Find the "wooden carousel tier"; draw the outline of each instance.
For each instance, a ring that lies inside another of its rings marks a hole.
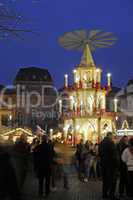
[[[97,118],[101,117],[106,118],[113,118],[118,115],[117,114],[116,112],[109,112],[103,111],[105,112],[101,111],[99,112],[90,113],[88,112],[66,112],[62,113],[61,118],[62,119],[78,118]]]

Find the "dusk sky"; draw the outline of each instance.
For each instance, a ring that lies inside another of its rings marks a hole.
[[[36,29],[39,34],[38,36],[30,33],[24,36],[24,41],[13,38],[6,40],[0,40],[0,84],[11,84],[16,74],[17,70],[21,67],[35,66],[45,68],[47,68],[53,77],[56,86],[61,87],[65,73],[71,74],[74,66],[80,62],[81,52],[69,51],[62,48],[58,43],[58,37],[63,35],[64,32],[80,29],[101,29],[108,32],[113,32],[118,39],[117,43],[109,49],[98,49],[94,54],[95,61],[98,66],[102,66],[103,72],[103,79],[106,79],[106,72],[112,72],[113,85],[118,86],[125,86],[125,85],[129,79],[133,78],[133,0],[3,0],[5,1],[0,0],[0,2],[10,3],[9,6],[16,10],[28,20],[30,24],[30,28]]]

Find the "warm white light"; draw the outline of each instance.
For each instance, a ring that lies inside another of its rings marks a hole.
[[[107,73],[107,83],[110,88],[111,85],[111,75],[112,77],[111,73]]]
[[[66,131],[67,131],[67,127],[64,127],[63,130]]]
[[[50,138],[52,141],[53,137],[53,129],[50,129]]]
[[[118,120],[118,116],[116,116],[115,120],[116,118],[116,122]]]
[[[98,68],[95,70],[98,72],[100,72],[100,69]]]
[[[117,107],[118,99],[115,98],[114,101],[114,112],[117,112]]]
[[[110,77],[112,76],[111,73],[107,73],[107,76]]]
[[[77,109],[77,102],[75,102],[74,105],[74,110],[76,113]]]
[[[64,86],[67,87],[68,87],[68,75],[66,73],[64,76]]]
[[[50,129],[50,133],[53,133],[53,129]]]
[[[101,71],[98,67],[96,70],[96,78],[98,83],[102,82],[101,81]]]
[[[73,100],[73,96],[68,97],[72,100]]]
[[[83,77],[86,82],[87,78],[87,77],[85,73]]]
[[[76,78],[76,81],[79,81],[80,79],[80,77],[78,75]]]
[[[118,99],[115,98],[114,101],[117,102],[118,102]]]
[[[77,76],[76,72],[77,72],[74,68],[73,73],[74,84],[75,83],[77,82]]]
[[[59,104],[63,103],[62,102],[62,100],[59,100]]]
[[[69,128],[70,125],[66,125],[63,129],[66,133],[67,132]]]
[[[74,97],[72,96],[68,97],[70,98],[70,109],[73,110],[74,106]]]
[[[80,104],[83,105],[83,101],[81,101]]]
[[[80,127],[80,125],[77,125],[76,128],[77,131]]]
[[[12,115],[9,115],[9,120],[12,120]]]
[[[59,112],[62,113],[62,100],[59,100]]]

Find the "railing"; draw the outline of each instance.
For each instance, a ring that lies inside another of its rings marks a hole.
[[[85,87],[84,84],[81,82],[77,84],[69,85],[70,86],[63,88],[68,91],[79,90],[83,89],[82,90],[84,89],[85,90],[91,89],[100,90],[110,91],[111,89],[111,87],[109,86],[102,86],[98,83],[93,83],[93,82],[89,84],[88,83]]]
[[[60,117],[63,118],[81,118],[96,117],[115,117],[116,115],[116,113],[114,112],[98,111],[96,112],[77,112],[69,111],[67,112],[63,112]]]

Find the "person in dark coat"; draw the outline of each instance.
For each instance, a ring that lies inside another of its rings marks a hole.
[[[123,162],[126,164],[127,168],[127,172],[128,186],[128,195],[126,195],[130,198],[128,199],[133,199],[133,138],[130,138],[129,142],[129,146],[123,151],[122,156],[122,158],[121,156]]]
[[[27,175],[28,171],[29,159],[30,151],[30,147],[27,141],[27,137],[26,135],[22,133],[20,137],[15,143],[13,147],[12,158],[12,163],[15,170],[16,175],[18,183],[19,189],[21,190],[25,182]]]
[[[120,197],[123,197],[124,193],[124,189],[125,190],[127,195],[128,193],[128,187],[127,172],[127,168],[126,164],[122,161],[121,157],[123,152],[128,146],[128,138],[127,136],[123,136],[120,140],[118,144],[118,148],[120,161],[120,169],[119,167],[120,171],[119,169],[120,173],[120,177],[119,186],[119,191]]]
[[[101,166],[102,176],[103,187],[102,189],[103,199],[105,199],[109,197],[112,200],[118,199],[115,196],[115,192],[116,184],[117,178],[116,180],[117,175],[118,163],[119,163],[118,154],[117,148],[114,142],[113,141],[113,134],[110,132],[108,132],[107,135],[100,144],[99,147],[99,153]]]
[[[50,140],[48,141],[50,142],[48,142],[51,148],[52,156],[51,171],[51,187],[52,185],[51,189],[52,191],[56,191],[57,190],[56,185],[56,175],[58,167],[57,158],[57,154],[54,149],[55,145],[54,141]]]
[[[51,168],[53,153],[50,145],[47,140],[47,136],[46,135],[42,136],[42,143],[37,146],[34,150],[34,166],[35,172],[37,176],[38,180],[38,193],[41,198],[43,195],[43,184],[45,178],[45,196],[47,197],[49,195],[50,191],[50,182],[51,172]]]
[[[6,152],[7,148],[6,146],[2,147],[0,143],[0,199],[3,200],[7,199],[7,198],[11,200],[20,200],[20,195],[17,183],[17,179],[16,178],[14,169],[10,161],[10,156],[8,152]]]
[[[78,162],[78,176],[79,180],[82,180],[82,176],[84,165],[84,161],[83,157],[84,147],[83,139],[81,139],[79,144],[77,144],[76,152],[75,155]]]

